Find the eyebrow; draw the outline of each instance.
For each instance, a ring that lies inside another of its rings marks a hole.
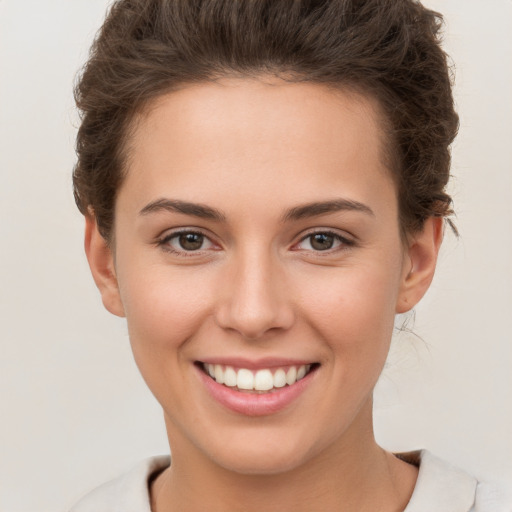
[[[226,220],[225,215],[219,210],[202,204],[162,198],[154,201],[145,206],[139,213],[141,215],[146,215],[152,213],[163,211],[180,213],[197,217],[221,222]]]
[[[282,221],[284,222],[302,219],[340,211],[352,211],[361,212],[375,217],[374,212],[366,205],[357,201],[345,199],[335,199],[321,202],[314,202],[292,208],[286,212],[282,217]],[[198,203],[162,198],[151,202],[142,209],[138,214],[143,215],[163,211],[178,213],[195,216],[200,218],[222,222],[226,221],[226,217],[224,213],[217,209]]]
[[[297,220],[340,211],[352,211],[361,212],[375,217],[375,215],[371,208],[364,204],[354,200],[340,199],[342,198],[320,202],[314,202],[295,207],[287,211],[283,217],[283,221]]]

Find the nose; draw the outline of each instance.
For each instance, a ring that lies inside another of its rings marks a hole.
[[[223,277],[221,299],[217,306],[215,315],[217,324],[223,329],[235,331],[245,339],[254,340],[262,338],[268,333],[289,329],[294,321],[294,312],[291,299],[288,295],[284,270],[279,262],[270,255],[258,254],[254,251],[247,251],[246,257],[240,257],[236,263],[227,267]]]

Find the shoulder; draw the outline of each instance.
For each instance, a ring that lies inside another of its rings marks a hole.
[[[478,482],[475,500],[474,512],[512,512],[512,481],[507,484],[498,484],[487,482]]]
[[[405,512],[451,512],[455,511],[466,512],[512,512],[512,496],[505,488],[485,482],[479,482],[475,477],[426,451],[422,450],[398,455],[404,459],[419,466],[418,478],[413,494]]]
[[[148,485],[149,481],[154,474],[169,466],[170,462],[170,456],[159,456],[146,459],[140,463],[127,473],[96,488],[81,499],[69,512],[117,512],[121,510],[124,512],[151,512]]]

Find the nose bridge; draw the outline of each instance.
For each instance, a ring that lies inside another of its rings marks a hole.
[[[237,330],[244,338],[251,339],[259,338],[270,330],[289,328],[293,319],[293,310],[289,299],[286,295],[284,270],[278,257],[272,251],[267,248],[253,244],[240,249],[235,256],[225,275],[225,292],[217,313],[218,322],[223,328]]]

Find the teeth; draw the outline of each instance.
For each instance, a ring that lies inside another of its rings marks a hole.
[[[232,367],[226,367],[224,374],[224,384],[227,386],[233,387],[237,386],[237,374],[235,371]]]
[[[215,365],[214,370],[214,377],[217,382],[221,384],[225,383],[224,382],[224,373],[222,368],[221,365]]]
[[[288,371],[286,374],[286,383],[289,385],[291,385],[297,381],[297,371],[296,367],[292,366]]]
[[[254,389],[254,377],[253,373],[249,370],[245,369],[240,369],[237,373],[237,387],[240,389],[249,390]],[[220,382],[217,380],[216,378],[217,382]]]
[[[261,369],[255,372],[243,368],[236,370],[230,366],[224,366],[217,364],[204,364],[204,369],[217,383],[243,390],[268,391],[274,388],[281,388],[287,385],[292,385],[306,376],[312,365],[291,366],[286,370],[283,368],[279,368],[273,372],[269,369]]]
[[[274,385],[274,387],[278,388],[283,387],[286,385],[286,374],[284,370],[282,369],[278,369],[275,373],[273,377]]]
[[[264,369],[266,370],[258,370],[255,375],[254,382],[254,390],[265,391],[272,389],[274,386],[273,378],[272,374],[270,370]]]

